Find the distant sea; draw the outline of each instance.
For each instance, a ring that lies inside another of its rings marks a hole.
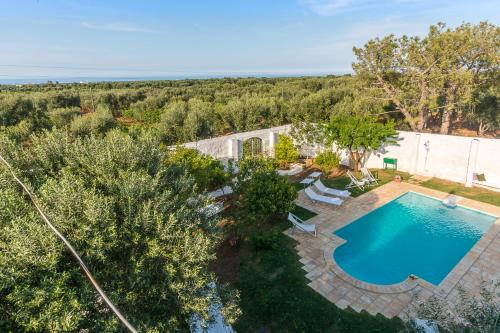
[[[339,75],[348,74],[346,73],[237,73],[239,74],[230,73],[226,74],[183,75],[150,76],[124,77],[54,77],[32,78],[0,78],[0,84],[8,85],[29,84],[41,84],[49,82],[69,83],[90,82],[115,82],[138,81],[169,80],[202,79],[225,78],[259,78],[298,77],[311,77],[316,76]]]

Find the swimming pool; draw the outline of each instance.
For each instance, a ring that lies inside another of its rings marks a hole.
[[[347,241],[336,249],[333,254],[337,264],[347,273],[356,279],[375,284],[384,285],[395,284],[404,281],[411,273],[435,285],[439,284],[491,226],[498,217],[459,206],[452,208],[445,207],[439,200],[412,192],[408,192],[374,210],[333,233]]]

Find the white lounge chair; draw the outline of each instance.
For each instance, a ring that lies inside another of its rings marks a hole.
[[[359,180],[348,170],[346,173],[350,179],[351,181],[345,188],[347,189],[355,187],[359,188],[360,190],[364,190],[364,186],[367,185],[367,180],[364,179],[360,180]]]
[[[293,225],[294,230],[296,228],[304,232],[312,234],[316,237],[316,226],[313,224],[305,224],[303,223],[305,222],[295,215],[291,213],[288,214],[288,219]]]
[[[214,191],[213,191],[207,194],[215,199],[219,198],[219,197],[231,194],[233,191],[231,187],[229,186],[224,186],[224,187]]]
[[[304,190],[306,194],[309,198],[311,200],[314,202],[319,202],[338,206],[342,204],[343,200],[336,198],[329,197],[315,193],[310,187],[309,187]]]
[[[378,185],[378,181],[369,170],[367,167],[363,167],[362,169],[361,167],[361,172],[363,176],[363,179],[367,180],[369,184],[370,183],[374,183]]]
[[[289,169],[285,170],[277,170],[278,174],[282,176],[293,176],[298,174],[302,172],[303,170],[303,166],[300,164],[292,164]]]
[[[350,196],[350,192],[346,190],[340,190],[332,188],[327,187],[322,183],[320,179],[318,179],[314,184],[314,185],[318,190],[324,194],[326,194],[340,197],[345,198],[349,196]]]
[[[224,206],[223,202],[215,202],[203,208],[203,212],[209,217],[215,216],[224,210]]]

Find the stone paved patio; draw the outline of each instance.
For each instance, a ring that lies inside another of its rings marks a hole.
[[[334,261],[332,255],[333,250],[345,241],[333,234],[333,232],[378,207],[409,191],[413,191],[443,200],[449,194],[412,184],[391,182],[355,198],[349,198],[339,207],[318,203],[312,203],[301,190],[296,203],[318,214],[307,222],[316,224],[318,232],[317,237],[289,229],[284,232],[298,242],[296,248],[307,277],[310,281],[309,286],[342,309],[350,307],[356,311],[365,310],[372,314],[380,313],[389,318],[396,316],[404,317],[410,308],[409,304],[423,300],[434,294],[444,298],[452,305],[458,301],[459,286],[474,294],[478,292],[482,281],[500,280],[500,218],[494,224],[437,287],[421,279],[404,281],[400,284],[389,286],[377,286],[357,280],[345,273]],[[459,205],[500,216],[500,207],[464,198],[460,198]]]

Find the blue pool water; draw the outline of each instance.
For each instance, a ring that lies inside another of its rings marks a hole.
[[[333,233],[348,241],[335,250],[333,255],[338,265],[348,274],[362,281],[383,285],[394,284],[405,280],[411,273],[437,286],[474,245],[494,222],[497,217],[461,207],[447,208],[438,200],[412,192],[408,192]]]

